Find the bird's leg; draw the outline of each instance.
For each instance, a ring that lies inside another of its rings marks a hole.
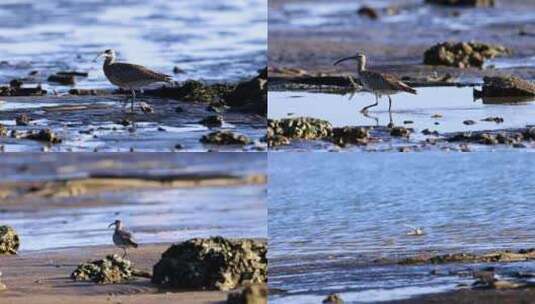
[[[375,95],[376,98],[376,102],[374,104],[366,106],[367,107],[362,108],[361,113],[367,113],[368,109],[374,107],[378,105],[378,95]]]
[[[134,112],[134,103],[136,95],[135,94],[135,90],[133,89],[131,89],[132,95],[131,107],[131,111]]]
[[[389,103],[389,117],[390,121],[388,125],[389,128],[393,128],[394,126],[392,115],[391,107],[392,103],[391,97],[389,96],[388,95]]]
[[[127,255],[126,247],[125,249],[124,247],[122,248],[124,252],[122,258],[125,258]]]

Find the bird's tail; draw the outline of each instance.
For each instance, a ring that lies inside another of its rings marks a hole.
[[[399,82],[400,89],[404,91],[405,92],[413,94],[417,95],[417,91],[413,88],[406,84],[402,82]]]
[[[138,248],[139,245],[135,242],[131,240],[130,241],[130,245],[134,248]]]

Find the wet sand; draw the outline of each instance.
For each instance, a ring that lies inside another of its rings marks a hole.
[[[476,23],[484,18],[473,18],[475,24],[469,27],[471,14],[477,15],[476,10],[437,7],[429,6],[428,11],[422,11],[423,1],[386,1],[376,5],[362,1],[357,3],[342,0],[336,1],[276,0],[270,2],[270,19],[268,61],[271,68],[294,68],[303,69],[311,74],[323,73],[336,75],[354,72],[354,64],[349,63],[334,67],[333,63],[336,59],[354,54],[357,49],[369,55],[369,64],[371,69],[393,73],[402,76],[418,77],[429,76],[435,73],[472,78],[499,74],[505,72],[529,79],[535,79],[535,70],[525,65],[497,70],[493,69],[459,69],[446,67],[428,66],[422,64],[423,52],[435,43],[445,41],[467,41],[474,40],[504,45],[514,50],[513,58],[526,58],[535,54],[535,40],[529,35],[519,35],[521,28],[530,33],[535,27],[531,18],[529,21],[501,18],[486,25]],[[390,5],[401,8],[400,16],[382,16],[377,20],[371,20],[360,16],[355,12],[363,3],[376,7]],[[500,1],[495,11],[507,14],[533,10],[535,3],[527,1]],[[328,13],[318,16],[295,9],[296,5],[319,6],[326,6],[333,3]],[[446,15],[458,11],[462,16],[457,19]],[[425,23],[434,18],[443,19],[443,23]],[[291,9],[284,6],[295,5]],[[334,7],[346,7],[338,10]],[[277,76],[276,72],[269,76]],[[457,28],[453,26],[458,23]]]
[[[476,303],[495,304],[533,303],[535,296],[535,289],[531,288],[532,289],[507,290],[463,290],[439,294],[428,295],[406,300],[387,302],[393,304],[430,304],[447,303],[470,304]]]
[[[0,302],[5,304],[42,303],[78,303],[82,304],[105,303],[190,303],[195,304],[224,303],[226,299],[226,293],[217,291],[202,291],[180,292],[161,291],[146,278],[139,278],[129,283],[105,285],[72,281],[69,277],[78,264],[87,260],[99,259],[108,254],[120,253],[120,249],[109,246],[92,246],[90,247],[79,247],[60,250],[34,251],[21,252],[18,256],[0,256],[0,262],[2,275],[2,282],[7,285],[7,290],[0,293]],[[159,260],[161,253],[167,249],[169,244],[148,245],[144,244],[135,250],[131,250],[129,258],[138,269],[152,272],[152,266]]]

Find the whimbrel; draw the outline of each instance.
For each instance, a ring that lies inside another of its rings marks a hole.
[[[135,242],[131,233],[125,230],[120,220],[115,220],[115,222],[110,224],[109,227],[114,226],[115,226],[115,230],[113,236],[113,241],[116,246],[123,249],[124,253],[123,258],[127,256],[127,252],[126,249],[129,248],[137,248],[138,244]]]
[[[153,83],[162,82],[166,82],[171,83],[171,76],[153,71],[140,65],[116,62],[116,52],[112,49],[108,49],[98,55],[94,60],[95,61],[102,56],[106,57],[102,68],[108,80],[113,84],[123,89],[131,91],[132,98],[131,108],[133,112],[134,102],[136,97],[135,93],[135,89],[138,89]]]
[[[384,95],[388,96],[389,102],[389,112],[391,112],[392,101],[390,95],[392,95],[401,92],[405,92],[413,94],[417,94],[416,90],[404,83],[396,77],[389,74],[366,70],[366,56],[358,52],[356,55],[340,59],[333,64],[336,65],[347,60],[356,60],[358,64],[357,72],[364,89],[374,94],[376,98],[376,102],[361,109],[361,113],[367,113],[368,109],[378,105],[379,98]]]

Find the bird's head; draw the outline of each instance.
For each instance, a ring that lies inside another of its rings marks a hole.
[[[112,228],[110,227],[115,226],[118,228],[121,227],[121,221],[119,220],[115,220],[114,222],[110,224],[108,228]]]
[[[337,65],[342,62],[349,60],[355,60],[359,63],[365,63],[366,59],[366,57],[363,53],[356,51],[358,52],[354,55],[347,57],[342,58],[338,60],[333,64],[336,65]]]
[[[111,49],[108,49],[98,54],[96,58],[92,61],[95,62],[96,62],[98,58],[103,57],[107,59],[115,59],[116,55],[116,54],[115,50]]]

